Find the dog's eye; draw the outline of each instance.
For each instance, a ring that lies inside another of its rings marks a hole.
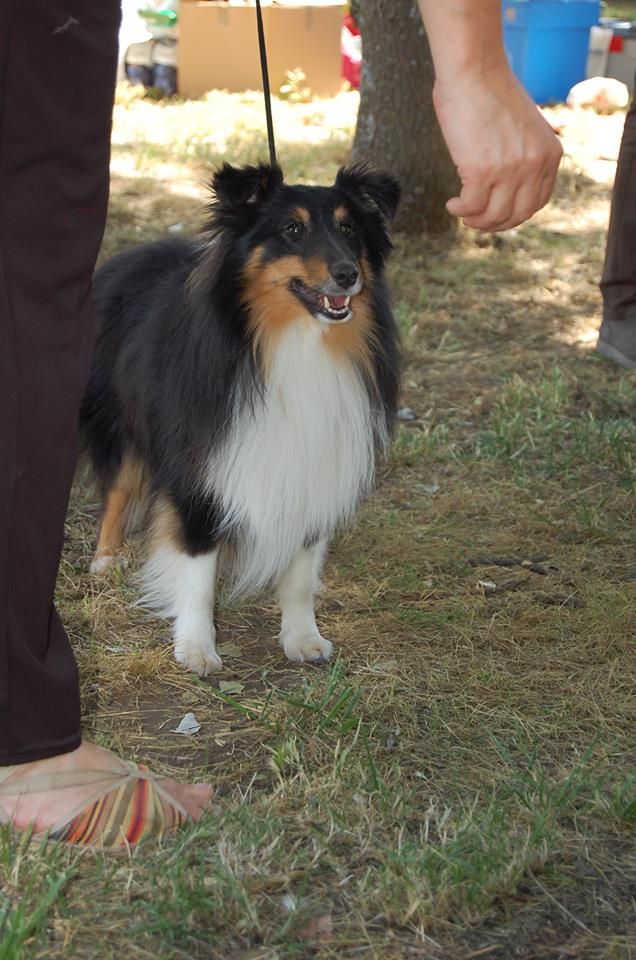
[[[342,234],[347,237],[351,236],[353,232],[353,228],[349,222],[345,221],[340,221],[339,224],[339,229]]]
[[[298,221],[293,221],[286,225],[284,230],[285,234],[292,240],[298,240],[303,237],[305,230],[304,225]]]

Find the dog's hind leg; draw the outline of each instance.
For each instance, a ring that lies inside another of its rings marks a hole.
[[[333,651],[333,645],[320,634],[315,620],[314,607],[314,596],[319,584],[319,577],[326,546],[326,541],[321,541],[301,550],[277,585],[277,595],[282,615],[280,641],[288,660],[299,662],[321,662],[329,660]]]
[[[138,502],[141,495],[142,481],[140,471],[129,460],[125,460],[106,496],[104,513],[102,518],[98,540],[94,556],[90,566],[91,573],[99,573],[112,565],[121,548],[133,504]]]
[[[203,506],[191,501],[178,507],[163,500],[158,505],[154,523],[152,552],[142,571],[143,593],[140,603],[163,616],[174,618],[173,633],[175,660],[187,669],[201,676],[205,676],[222,668],[222,661],[215,649],[214,605],[218,552],[218,546],[213,537],[209,511]]]

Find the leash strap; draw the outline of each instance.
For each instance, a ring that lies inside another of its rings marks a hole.
[[[259,48],[263,84],[267,129],[270,163],[276,165],[276,155],[273,126],[271,104],[271,98],[267,60],[264,30],[261,6],[260,0],[256,0],[256,8]]]

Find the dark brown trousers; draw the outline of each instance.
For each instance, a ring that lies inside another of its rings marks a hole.
[[[615,178],[604,268],[601,283],[603,302],[603,318],[599,336],[599,351],[624,365],[636,368],[636,102],[632,101],[625,123]]]
[[[119,17],[119,0],[3,0],[0,30],[0,765],[38,759],[72,750],[81,742],[77,670],[69,643],[52,601],[62,544],[65,515],[76,455],[78,408],[87,375],[90,346],[90,280],[103,231],[107,201],[109,148]]]

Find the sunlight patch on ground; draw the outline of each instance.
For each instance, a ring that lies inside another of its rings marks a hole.
[[[192,169],[184,165],[162,162],[154,162],[151,172],[144,166],[140,167],[132,155],[119,155],[115,153],[111,159],[111,175],[115,178],[140,179],[149,177],[161,181],[163,190],[175,195],[201,199],[205,196],[206,185],[204,176],[198,179],[192,178]]]
[[[570,109],[564,106],[543,110],[547,119],[560,133],[566,155],[592,179],[600,183],[611,183],[614,175],[614,164],[617,159],[625,116],[625,111],[619,111],[606,115],[600,115],[590,108],[582,109]]]
[[[556,233],[564,233],[572,235],[584,235],[593,231],[606,230],[609,219],[609,206],[608,201],[604,198],[597,200],[588,200],[585,206],[578,207],[575,211],[565,211],[552,204],[543,213],[538,215],[533,222],[539,223],[546,228]]]
[[[262,93],[250,91],[239,94],[231,94],[221,91],[212,91],[200,100],[165,102],[159,107],[155,102],[142,100],[137,89],[120,85],[115,107],[113,145],[130,145],[140,141],[163,146],[175,143],[175,131],[182,144],[190,141],[207,145],[215,152],[224,152],[236,134],[238,125],[243,131],[265,132],[265,116]],[[272,105],[276,137],[283,141],[316,144],[337,137],[348,137],[355,123],[359,99],[357,92],[345,91],[332,98],[296,104],[274,98]]]

